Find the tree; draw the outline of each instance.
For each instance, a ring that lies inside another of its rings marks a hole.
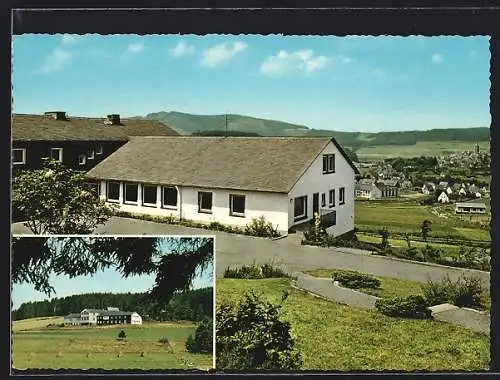
[[[426,241],[427,243],[427,240],[429,232],[431,232],[431,226],[432,222],[431,221],[426,219],[422,222],[421,229],[422,236],[425,242]]]
[[[124,330],[121,330],[118,335],[118,337],[121,341],[122,340],[126,338],[126,334]]]
[[[12,237],[12,282],[17,284],[22,283],[32,284],[37,291],[43,292],[49,296],[55,291],[49,280],[51,274],[67,275],[71,278],[78,276],[91,275],[102,269],[113,267],[124,276],[156,274],[155,284],[147,294],[148,300],[165,306],[176,291],[188,290],[197,272],[205,270],[213,261],[214,240],[209,237],[204,238],[184,237],[160,238],[142,237],[138,238],[116,237],[74,237]],[[164,247],[169,247],[166,252]]]
[[[389,232],[386,226],[380,230],[379,231],[379,232],[381,236],[381,240],[380,247],[382,250],[386,249],[389,245],[389,239],[388,241],[389,236]]]
[[[45,159],[42,169],[22,171],[13,177],[12,198],[12,204],[14,209],[23,215],[27,227],[35,234],[87,234],[92,232],[96,226],[105,223],[113,213],[113,208],[106,205],[104,201],[98,199],[95,193],[84,185],[85,173],[69,169],[60,163],[53,160]]]
[[[211,353],[213,350],[213,320],[210,318],[204,318],[199,325],[196,330],[194,337],[191,334],[188,338],[186,342],[186,348],[189,352],[194,353]]]
[[[236,306],[224,301],[218,305],[216,313],[216,368],[223,369],[241,370],[248,369],[281,370],[301,369],[302,363],[301,354],[294,348],[294,341],[290,334],[290,322],[280,320],[280,311],[287,294],[283,296],[280,304],[275,305],[267,301],[262,300],[260,296],[252,292],[247,292]]]

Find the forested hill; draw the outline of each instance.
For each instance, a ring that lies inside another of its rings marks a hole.
[[[197,321],[213,316],[213,287],[208,287],[175,294],[167,305],[155,305],[148,301],[145,293],[89,293],[69,296],[62,298],[54,298],[50,300],[23,303],[18,309],[12,311],[12,319],[17,320],[29,318],[55,316],[63,316],[73,313],[80,313],[84,308],[105,309],[109,307],[117,307],[121,310],[138,312],[146,320],[184,320]]]
[[[336,130],[311,129],[306,126],[281,121],[264,119],[234,114],[222,115],[197,115],[172,111],[168,112],[163,111],[149,114],[143,118],[161,121],[181,134],[188,135],[225,135],[227,119],[227,125],[228,135],[237,136],[300,136],[304,137],[319,136],[334,136],[341,145],[355,150],[362,147],[388,145],[413,145],[420,141],[468,141],[472,142],[489,141],[490,134],[489,127],[442,129],[435,129],[419,131],[381,132],[376,133],[352,132],[334,131]],[[356,129],[362,130],[363,126],[359,125]]]

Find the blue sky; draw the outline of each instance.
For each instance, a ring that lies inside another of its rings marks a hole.
[[[50,279],[50,283],[55,289],[56,293],[51,296],[59,298],[76,294],[80,294],[94,292],[111,292],[115,293],[126,292],[144,292],[149,290],[154,285],[155,279],[155,275],[145,276],[132,276],[127,278],[123,278],[118,271],[112,268],[99,272],[91,276],[79,276],[71,279],[67,276],[61,276],[51,275]],[[49,300],[50,298],[43,293],[36,291],[32,285],[24,283],[22,284],[13,284],[11,296],[13,305],[12,308],[17,309],[24,302]],[[213,262],[202,272],[197,272],[191,288],[195,289],[213,286]],[[169,246],[163,243],[162,247],[165,251],[169,250]]]
[[[351,36],[347,37],[322,36],[168,35],[161,36],[115,35],[103,36],[90,34],[81,36],[61,35],[22,35],[13,37],[13,107],[15,113],[42,113],[49,110],[62,110],[76,116],[101,116],[112,113],[131,116],[161,111],[177,111],[198,114],[234,113],[286,121],[323,129],[370,132],[380,131],[490,126],[489,105],[489,36],[468,37],[454,36],[432,37]]]

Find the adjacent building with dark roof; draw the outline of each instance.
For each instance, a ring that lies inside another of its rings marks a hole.
[[[122,211],[169,216],[209,223],[214,221],[228,225],[243,226],[262,215],[282,232],[312,219],[316,212],[328,220],[327,231],[337,236],[354,229],[354,178],[358,171],[336,140],[331,138],[253,137],[190,137],[131,137],[130,141],[89,171],[86,177],[99,183],[100,196],[110,203],[117,203]]]
[[[123,119],[117,114],[111,114],[104,118],[69,117],[64,111],[54,111],[39,115],[17,114],[12,115],[12,164],[14,172],[20,169],[35,169],[41,167],[43,157],[49,157],[61,162],[70,168],[86,171],[101,161],[127,142],[131,136],[166,136],[177,135],[177,133],[165,125],[156,121],[140,119]]]
[[[95,325],[118,324],[142,324],[142,317],[136,312],[121,311],[117,308],[109,307],[106,309],[85,309],[79,313],[72,313],[64,317],[64,325]]]

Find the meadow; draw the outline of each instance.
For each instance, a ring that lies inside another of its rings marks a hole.
[[[253,290],[274,303],[279,303],[284,290],[290,293],[283,306],[282,319],[291,322],[291,335],[302,355],[304,370],[335,370],[346,371],[369,370],[396,370],[407,371],[420,370],[441,371],[464,370],[488,370],[490,358],[490,340],[487,335],[472,332],[454,325],[431,320],[416,320],[387,317],[377,312],[358,309],[328,301],[292,287],[289,279],[242,280],[237,279],[217,279],[216,290],[217,303],[224,301],[235,301],[247,291]]]
[[[355,208],[355,226],[361,228],[365,227],[372,228],[380,228],[387,227],[389,231],[395,231],[403,233],[416,233],[420,234],[422,221],[426,219],[432,222],[430,236],[448,236],[460,239],[491,241],[490,231],[479,228],[471,223],[468,216],[462,220],[459,216],[456,216],[449,206],[423,206],[407,202],[389,201],[380,202],[374,201],[356,201]],[[441,217],[432,212],[433,208],[435,210],[440,209],[444,213],[446,217]],[[482,220],[489,217],[485,216],[473,217]]]
[[[195,324],[186,322],[170,323],[160,323],[146,322],[140,326],[124,325],[120,326],[88,327],[80,326],[66,327],[46,326],[62,321],[62,316],[51,320],[38,318],[13,322],[12,349],[13,368],[20,369],[34,368],[53,369],[69,368],[74,369],[174,369],[200,369],[207,370],[212,367],[212,354],[190,354],[185,347],[185,342],[189,335],[194,334],[196,328]],[[126,339],[122,340],[117,339],[120,330],[125,330]],[[167,338],[170,345],[158,342],[162,338]]]
[[[473,141],[460,141],[418,141],[413,145],[384,145],[363,147],[355,151],[358,157],[361,161],[371,161],[382,160],[388,158],[400,157],[405,158],[425,156],[429,156],[444,155],[452,153],[457,153],[469,150],[469,151],[473,151],[476,144],[479,144],[480,149],[483,151],[489,151],[490,146],[488,141],[475,142]]]

